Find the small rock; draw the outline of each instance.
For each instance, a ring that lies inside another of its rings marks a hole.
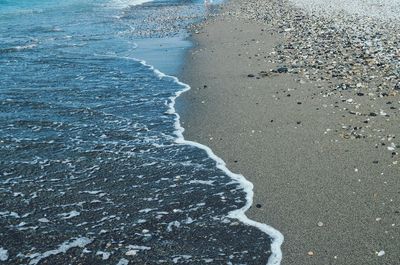
[[[377,256],[381,257],[381,256],[385,255],[385,251],[382,250],[378,252],[377,255]]]
[[[248,77],[251,78],[256,77],[252,74],[248,74]]]
[[[310,251],[306,254],[309,256],[314,256],[314,252],[312,251]]]
[[[260,204],[256,204],[257,209],[258,208],[261,208],[263,206]]]
[[[279,67],[273,70],[272,72],[279,73],[286,73],[288,72],[288,68],[284,66],[280,67]]]
[[[320,227],[324,226],[324,223],[320,221],[316,224]]]

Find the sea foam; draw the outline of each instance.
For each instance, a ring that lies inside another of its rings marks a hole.
[[[246,194],[246,204],[242,208],[232,211],[228,215],[229,218],[237,219],[243,223],[251,226],[256,227],[268,235],[272,238],[271,249],[272,254],[269,258],[267,265],[277,265],[281,263],[282,257],[281,247],[284,237],[279,231],[269,225],[252,220],[247,217],[245,213],[252,206],[254,193],[253,190],[253,184],[242,175],[231,172],[226,166],[225,162],[220,157],[216,156],[210,148],[202,144],[192,141],[186,140],[183,135],[184,129],[181,125],[180,120],[180,116],[177,112],[175,107],[176,99],[182,94],[190,90],[190,86],[182,82],[176,77],[167,75],[156,69],[152,66],[147,64],[145,61],[134,58],[130,58],[139,62],[150,69],[161,79],[165,78],[172,80],[181,86],[182,90],[176,92],[174,96],[170,98],[170,102],[167,104],[169,108],[168,113],[175,115],[175,134],[177,137],[175,141],[179,144],[190,145],[206,151],[209,157],[216,162],[216,167],[220,169],[228,175],[232,179],[240,184]]]
[[[152,2],[154,0],[113,0],[109,5],[110,7],[119,8],[127,8],[127,7],[140,5],[148,2]]]

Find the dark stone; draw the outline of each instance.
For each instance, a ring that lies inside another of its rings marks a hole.
[[[376,160],[372,162],[375,164],[378,164],[380,162]]]
[[[377,116],[377,114],[373,112],[372,112],[368,115],[371,116]]]
[[[349,90],[352,88],[347,84],[343,84],[345,83],[338,85],[337,88],[339,91],[344,91]]]
[[[260,204],[256,204],[257,209],[258,208],[261,208],[263,206]]]
[[[301,121],[297,121],[297,124],[301,124]]]
[[[303,103],[301,102],[297,102],[298,105],[301,105]]]
[[[394,86],[394,90],[399,90],[400,92],[400,82],[399,82]]]
[[[288,72],[288,68],[284,66],[280,67],[279,67],[273,70],[273,72],[278,73],[286,73]]]
[[[255,77],[253,74],[248,74],[248,77],[252,78]]]
[[[359,92],[358,91],[357,96],[364,96],[364,93]]]

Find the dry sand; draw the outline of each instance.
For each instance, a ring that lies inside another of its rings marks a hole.
[[[273,26],[228,14],[247,2],[234,0],[222,8],[223,15],[208,19],[193,37],[195,47],[188,53],[187,60],[181,79],[193,88],[181,96],[176,105],[181,116],[186,138],[205,144],[213,149],[216,154],[224,159],[231,170],[242,174],[254,184],[255,197],[253,206],[248,213],[249,218],[269,224],[283,233],[285,241],[282,247],[284,264],[400,264],[400,174],[398,166],[393,164],[393,159],[386,149],[376,145],[375,137],[367,137],[356,141],[343,136],[339,128],[345,120],[351,124],[352,116],[341,113],[337,97],[320,97],[319,90],[330,85],[329,80],[324,83],[307,81],[300,83],[294,74],[273,74],[257,79],[258,73],[275,67],[269,60],[269,55],[277,44],[286,42],[281,33],[277,34]],[[392,117],[391,125],[399,120]],[[380,128],[388,126],[383,123]]]

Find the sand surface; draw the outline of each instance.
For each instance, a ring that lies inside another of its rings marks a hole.
[[[389,122],[383,119],[374,123],[376,128],[365,133],[368,137],[360,139],[346,136],[341,130],[344,123],[352,125],[354,117],[342,111],[349,102],[333,97],[322,97],[320,91],[331,86],[335,81],[303,81],[295,74],[269,72],[277,66],[272,62],[274,47],[288,40],[272,25],[235,15],[246,2],[233,0],[223,7],[219,16],[207,20],[192,36],[196,46],[187,54],[187,63],[180,78],[193,88],[178,99],[177,106],[181,116],[186,138],[205,144],[213,149],[216,154],[224,159],[231,170],[242,174],[254,184],[255,197],[253,207],[248,211],[248,216],[258,221],[269,224],[284,234],[285,241],[282,247],[284,264],[400,264],[400,170],[392,154],[376,140],[381,136],[386,138],[385,129],[398,128],[398,115],[392,115]],[[399,98],[391,100],[397,103]]]

